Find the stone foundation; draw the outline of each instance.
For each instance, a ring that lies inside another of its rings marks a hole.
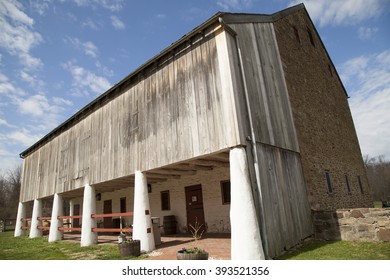
[[[324,240],[371,241],[390,241],[390,209],[376,208],[357,208],[355,209],[344,209],[333,211],[313,211],[313,220],[316,239]]]

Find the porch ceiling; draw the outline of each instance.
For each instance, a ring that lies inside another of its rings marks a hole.
[[[170,179],[179,179],[183,176],[195,175],[200,170],[212,170],[217,167],[229,167],[229,152],[219,152],[221,153],[214,154],[204,157],[193,159],[175,164],[151,170],[145,171],[144,172],[146,175],[148,184],[153,184],[166,181]],[[129,176],[123,177],[94,185],[97,192],[109,192],[120,189],[134,186],[135,176],[131,175]]]

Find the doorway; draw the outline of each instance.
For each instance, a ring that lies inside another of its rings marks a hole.
[[[75,216],[79,216],[80,214],[80,204],[75,204],[73,208],[73,215]],[[78,218],[73,218],[73,222],[72,227],[77,228],[81,227],[80,226],[80,219]]]
[[[192,226],[195,227],[197,226],[200,227],[198,234],[204,233],[206,229],[205,225],[204,210],[203,206],[202,185],[195,185],[193,186],[189,186],[185,188],[186,205],[187,221],[187,229],[190,234],[193,230]]]
[[[106,214],[111,214],[112,212],[112,200],[105,200],[104,202],[103,209],[103,213]],[[112,228],[112,217],[105,217],[104,216],[103,221],[104,228]]]

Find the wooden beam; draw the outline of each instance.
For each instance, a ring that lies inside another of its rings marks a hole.
[[[150,172],[146,172],[147,179],[148,178],[152,178],[157,179],[155,178],[161,179],[159,178],[164,179],[180,179],[181,176],[180,175],[168,174],[161,174],[153,172],[154,173]]]
[[[147,178],[147,182],[150,184],[158,183],[167,181],[169,179],[163,178]]]
[[[229,167],[229,163],[215,160],[209,160],[197,159],[199,160],[194,160],[191,162],[197,165],[211,166],[224,167]]]
[[[165,168],[167,169],[162,169],[154,170],[153,173],[160,174],[165,174],[182,175],[194,175],[196,174],[196,170],[185,170],[175,169],[171,169]]]
[[[216,160],[218,161],[229,162],[229,154],[225,153],[220,153],[218,154],[217,154],[207,157],[207,159]]]
[[[173,168],[177,170],[179,169],[182,170],[194,170],[192,171],[202,170],[206,171],[214,169],[211,167],[213,166],[208,166],[198,165],[187,163],[181,163],[183,164],[179,164],[172,167]]]

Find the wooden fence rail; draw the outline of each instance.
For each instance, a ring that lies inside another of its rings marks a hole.
[[[92,218],[96,218],[113,217],[118,217],[133,216],[133,212],[125,212],[123,213],[117,213],[101,214],[92,214],[91,216]]]

